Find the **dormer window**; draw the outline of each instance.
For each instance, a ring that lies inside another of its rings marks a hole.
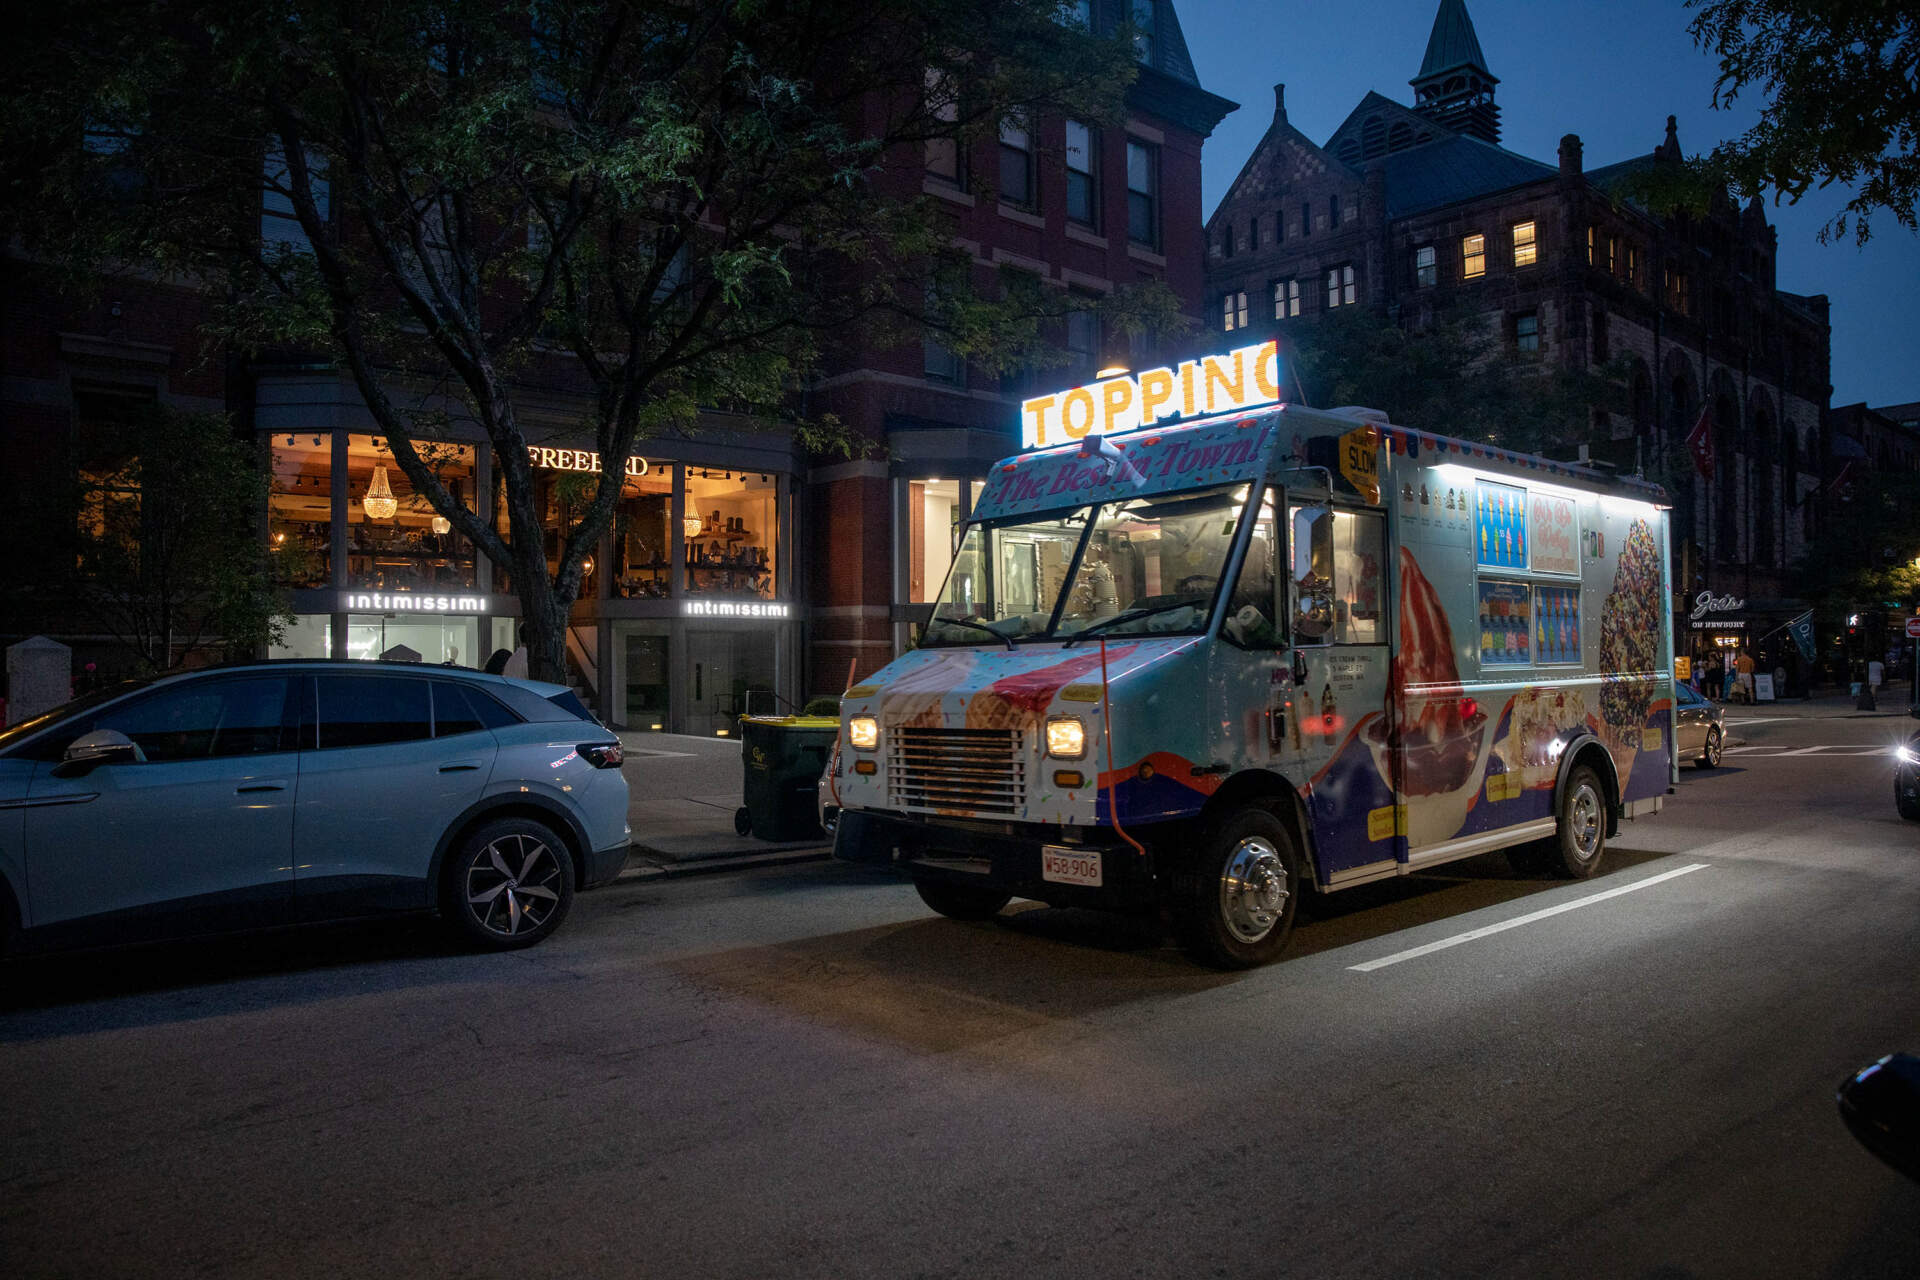
[[[1137,60],[1145,65],[1154,66],[1157,29],[1157,0],[1131,0],[1130,21],[1135,30],[1134,40]]]

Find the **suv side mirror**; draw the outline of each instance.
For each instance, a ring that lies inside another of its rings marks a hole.
[[[102,765],[145,762],[145,756],[137,744],[123,733],[109,729],[98,729],[83,735],[67,746],[61,762],[53,771],[54,776],[65,778],[83,776]]]

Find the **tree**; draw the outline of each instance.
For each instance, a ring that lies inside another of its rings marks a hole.
[[[474,0],[189,0],[81,0],[32,16],[8,74],[5,227],[37,253],[85,272],[116,261],[204,280],[227,291],[223,334],[238,346],[318,350],[349,372],[413,488],[510,578],[526,619],[532,674],[563,677],[565,615],[621,491],[621,467],[609,464],[565,523],[550,562],[536,505],[522,388],[573,384],[592,404],[588,423],[601,459],[625,459],[639,439],[719,405],[785,415],[810,443],[832,439],[832,424],[792,420],[790,405],[835,339],[903,340],[930,322],[962,353],[995,370],[1038,359],[1047,322],[1084,303],[1066,291],[977,278],[919,179],[930,140],[966,146],[1017,114],[1117,121],[1134,65],[1125,39],[1098,39],[1067,23],[1058,0],[711,0],[543,0],[529,6]],[[509,530],[504,534],[448,492],[430,457],[453,418],[446,398],[491,441]],[[1171,326],[1177,308],[1167,289],[1127,288],[1106,302],[1118,328]],[[260,234],[262,199],[284,212],[282,236]]]
[[[1570,369],[1537,354],[1510,351],[1493,318],[1467,308],[1442,313],[1420,327],[1405,326],[1367,307],[1342,308],[1282,336],[1282,355],[1293,362],[1304,395],[1320,406],[1361,404],[1384,411],[1396,423],[1518,451],[1564,457],[1579,444],[1591,442],[1593,410],[1620,410],[1624,397],[1620,380],[1609,373]]]
[[[1870,214],[1884,210],[1909,231],[1916,231],[1915,200],[1920,173],[1920,7],[1911,0],[1687,0],[1696,13],[1688,28],[1696,42],[1720,59],[1713,104],[1725,108],[1756,86],[1767,96],[1759,122],[1740,137],[1723,143],[1684,167],[1684,186],[1664,193],[1700,207],[1714,191],[1730,187],[1745,198],[1768,189],[1796,204],[1809,190],[1839,183],[1855,193],[1819,235],[1823,242],[1853,233],[1859,243],[1870,238]]]
[[[39,477],[11,508],[5,535],[23,604],[32,601],[35,612],[72,610],[80,627],[107,635],[141,673],[157,673],[212,656],[244,655],[277,640],[291,616],[273,583],[273,568],[254,519],[266,507],[268,483],[249,445],[223,416],[146,406],[79,424],[75,439],[76,471],[71,477]]]

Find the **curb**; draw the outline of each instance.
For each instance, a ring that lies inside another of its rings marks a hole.
[[[674,878],[724,873],[826,860],[831,857],[831,845],[764,853],[677,861],[660,861],[638,846],[631,847],[628,866],[616,877],[616,882],[639,879]]]

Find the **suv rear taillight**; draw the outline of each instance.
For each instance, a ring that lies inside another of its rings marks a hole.
[[[596,768],[605,769],[619,769],[623,761],[623,749],[621,743],[616,742],[580,744],[576,749],[580,757]]]

